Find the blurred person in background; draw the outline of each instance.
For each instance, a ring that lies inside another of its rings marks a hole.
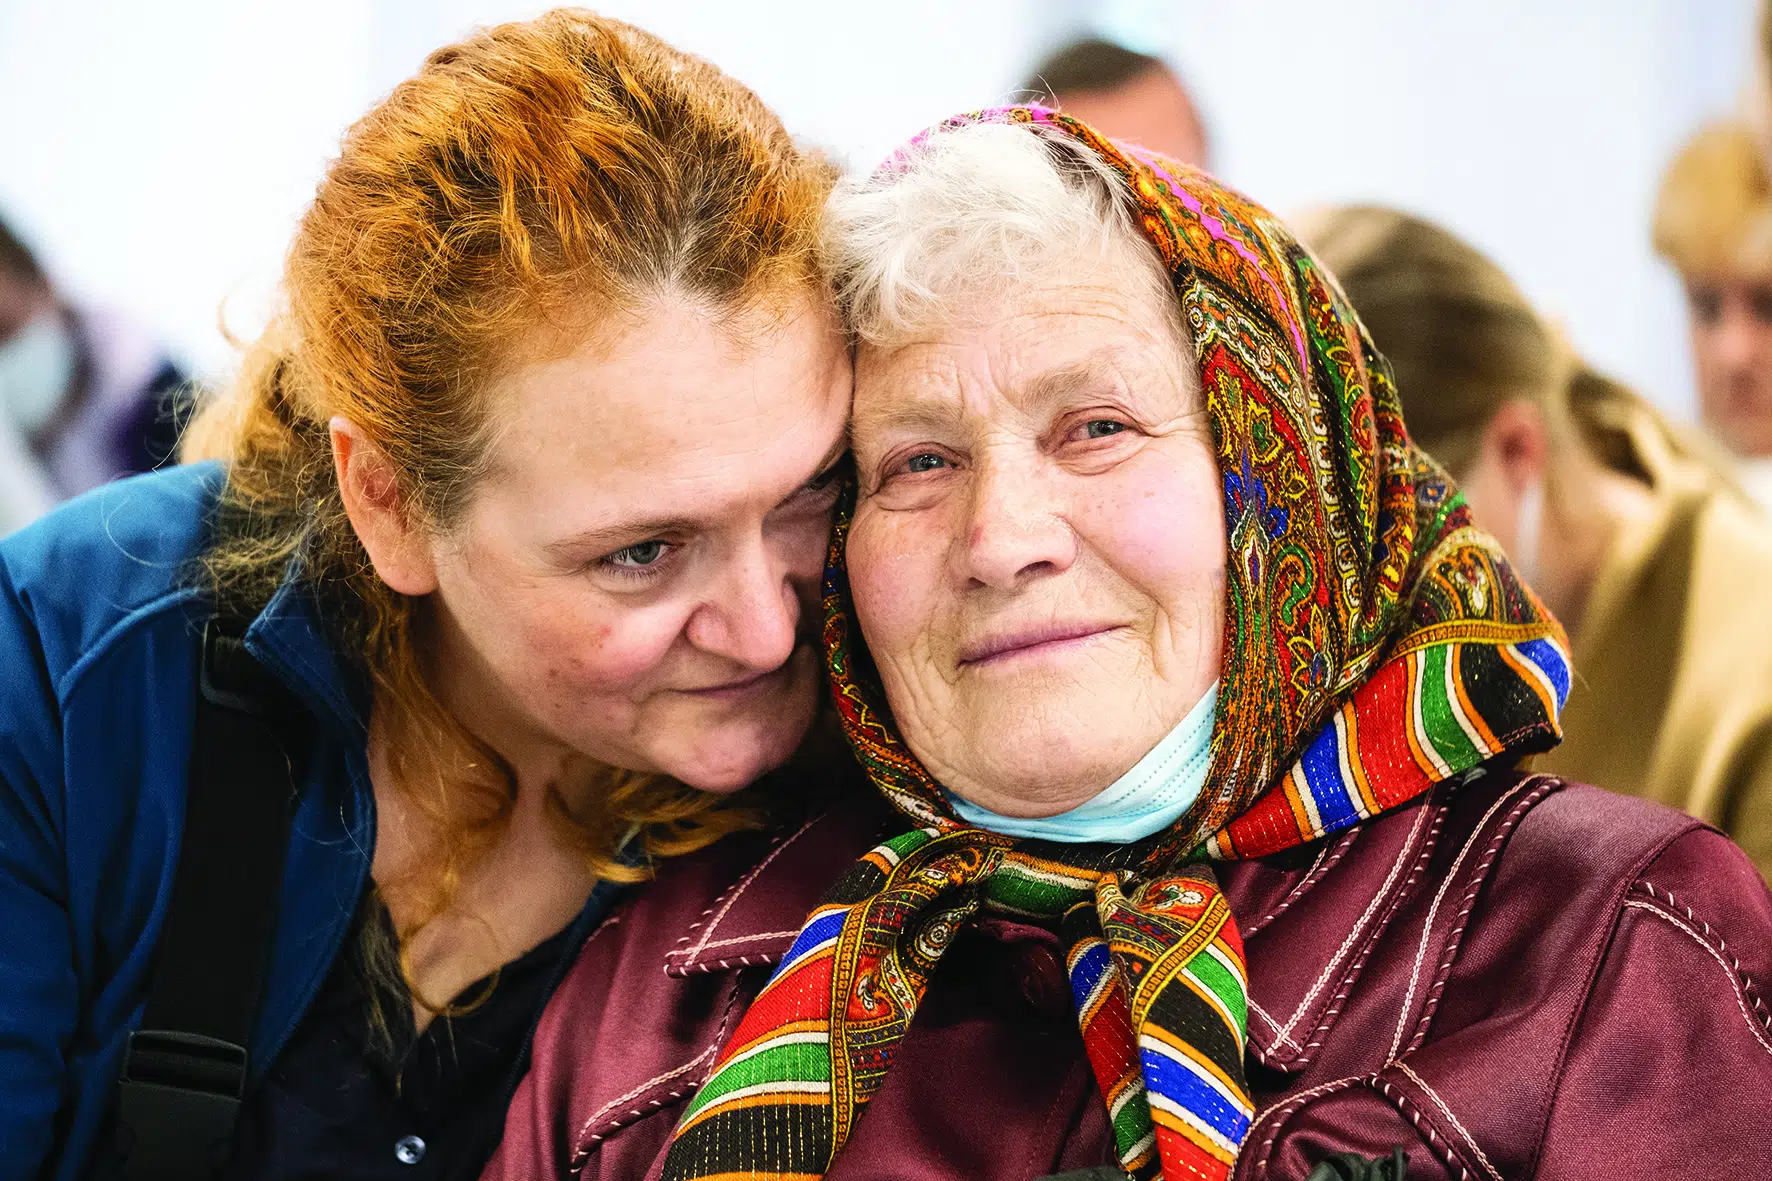
[[[1074,40],[1051,53],[1034,68],[1020,90],[1034,101],[1058,108],[1118,139],[1144,147],[1164,157],[1201,168],[1209,166],[1208,134],[1193,99],[1178,75],[1162,58],[1138,52],[1098,36]]]
[[[566,964],[612,925],[590,958],[621,974],[624,1035],[649,1049],[679,1036],[656,969],[706,904],[651,924],[631,903],[672,891],[630,884],[717,847],[733,880],[768,848],[764,812],[795,799],[793,760],[815,718],[820,689],[815,610],[849,402],[850,358],[817,257],[817,224],[833,171],[731,77],[637,29],[578,10],[561,10],[443,48],[350,129],[302,219],[284,266],[285,309],[247,356],[239,380],[191,425],[186,464],[98,489],[0,542],[0,1179],[110,1177],[205,1177],[232,1140],[231,1178],[474,1176],[497,1140],[535,1021]]]
[[[1702,129],[1676,156],[1664,175],[1654,214],[1653,238],[1656,251],[1679,271],[1687,294],[1690,336],[1700,408],[1705,424],[1737,459],[1736,475],[1761,504],[1772,510],[1772,183],[1757,141],[1748,126],[1727,121]]]
[[[1296,221],[1302,236],[1334,274],[1395,374],[1413,438],[1457,477],[1478,524],[1496,537],[1570,633],[1576,677],[1564,718],[1565,740],[1537,763],[1544,770],[1684,809],[1729,833],[1772,878],[1772,629],[1766,622],[1766,588],[1772,587],[1772,527],[1744,497],[1705,442],[1670,423],[1644,399],[1582,363],[1497,265],[1455,235],[1422,218],[1387,208],[1358,206],[1321,211]]]
[[[188,384],[187,375],[139,325],[116,313],[76,307],[57,291],[36,257],[7,224],[0,222],[0,536],[26,523],[56,503],[119,476],[149,471],[169,458],[176,444],[174,397]]]

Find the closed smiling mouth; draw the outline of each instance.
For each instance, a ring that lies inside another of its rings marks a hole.
[[[776,676],[786,665],[752,674],[723,683],[680,691],[695,696],[715,698],[736,697],[758,688],[771,678]]]
[[[1019,657],[1054,651],[1083,642],[1119,629],[1119,624],[1087,623],[1051,624],[1005,632],[973,642],[962,649],[959,661],[960,667],[979,666],[1006,662]]]

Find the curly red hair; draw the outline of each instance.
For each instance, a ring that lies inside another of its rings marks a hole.
[[[427,525],[442,529],[456,519],[485,467],[490,418],[485,381],[513,347],[566,327],[581,330],[667,289],[728,309],[785,306],[823,287],[815,253],[819,213],[834,173],[820,157],[796,146],[777,119],[750,91],[708,64],[634,27],[584,11],[560,9],[532,21],[496,26],[432,54],[420,71],[352,127],[301,223],[285,264],[286,309],[248,355],[236,384],[200,414],[188,436],[186,456],[225,458],[230,528],[207,556],[217,593],[254,608],[270,596],[292,558],[339,603],[340,648],[361,661],[372,683],[393,781],[422,807],[446,839],[431,915],[447,904],[462,871],[499,833],[513,797],[510,773],[433,695],[412,638],[417,603],[378,580],[342,509],[326,427],[333,415],[353,421],[396,468],[403,503]],[[698,848],[745,821],[745,811],[661,777],[608,769],[590,811],[566,818],[599,875],[633,877],[615,856],[622,839],[637,826],[640,852],[656,857]]]

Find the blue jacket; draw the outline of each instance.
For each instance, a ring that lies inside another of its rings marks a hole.
[[[127,1036],[139,1020],[150,961],[167,909],[182,831],[198,669],[198,635],[211,607],[192,569],[206,542],[205,523],[224,476],[215,464],[172,469],[103,487],[0,542],[0,1180],[79,1176],[104,1129]],[[285,866],[277,935],[248,1059],[255,1077],[272,1061],[314,995],[346,934],[366,883],[374,839],[374,812],[365,756],[365,703],[328,643],[306,584],[292,580],[280,590],[246,633],[247,648],[308,705],[319,725]]]

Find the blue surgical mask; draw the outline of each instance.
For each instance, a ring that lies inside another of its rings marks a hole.
[[[62,402],[73,379],[76,362],[75,346],[63,316],[56,308],[45,309],[0,345],[0,413],[4,413],[21,436],[30,437],[46,426]]]
[[[1044,818],[1004,817],[950,793],[947,797],[957,817],[969,823],[1004,835],[1072,843],[1104,842],[1125,844],[1154,834],[1171,826],[1199,798],[1210,764],[1210,745],[1214,725],[1218,685],[1216,681],[1180,723],[1124,775],[1091,800],[1067,812]]]

